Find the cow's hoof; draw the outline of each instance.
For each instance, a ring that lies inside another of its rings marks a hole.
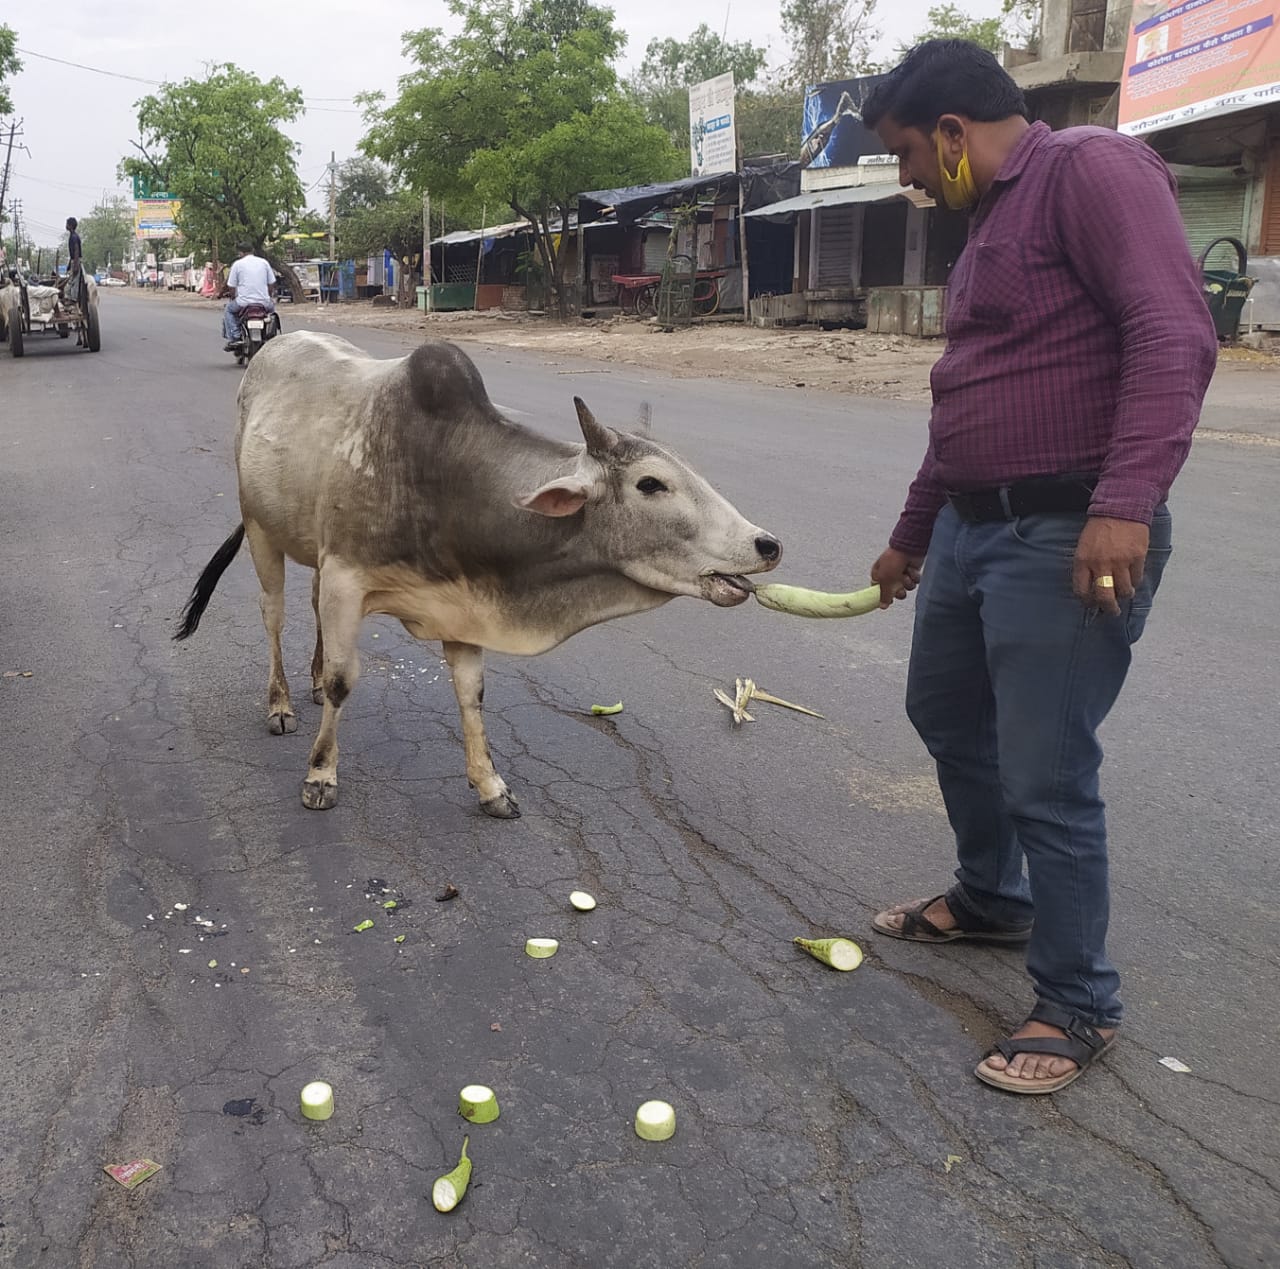
[[[291,712],[275,712],[268,715],[268,731],[273,735],[294,734],[297,730],[297,716]]]
[[[318,810],[332,809],[338,802],[338,789],[335,781],[315,780],[309,779],[304,782],[302,789],[302,802],[307,809]]]
[[[323,705],[324,701],[324,691],[323,686],[313,686],[312,693],[313,702],[318,705]]]
[[[480,806],[483,812],[491,817],[503,819],[519,819],[521,815],[516,799],[507,791],[493,799],[481,800]]]

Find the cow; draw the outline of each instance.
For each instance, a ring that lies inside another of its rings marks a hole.
[[[314,570],[312,592],[317,637],[311,669],[313,700],[324,708],[302,789],[303,806],[324,810],[337,804],[338,717],[358,677],[357,635],[364,616],[389,613],[418,639],[441,641],[460,709],[467,775],[485,813],[498,818],[518,818],[518,803],[493,766],[482,720],[484,650],[519,655],[542,654],[590,625],[655,608],[682,594],[730,608],[747,600],[753,587],[745,575],[776,568],[783,550],[777,538],[752,524],[672,451],[644,435],[602,426],[579,397],[574,400],[584,444],[555,441],[513,422],[493,406],[475,364],[454,344],[428,340],[402,359],[376,359],[334,335],[299,331],[270,340],[250,363],[239,390],[235,449],[242,520],[199,575],[174,638],[184,640],[194,632],[220,578],[246,539],[261,586],[260,606],[270,645],[267,720],[271,734],[293,733],[298,728],[282,663],[285,557]]]

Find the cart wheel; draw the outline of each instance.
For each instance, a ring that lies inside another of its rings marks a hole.
[[[20,313],[12,313],[9,320],[9,338],[10,352],[16,358],[24,356],[24,341]]]
[[[638,316],[645,317],[653,316],[656,312],[656,301],[657,287],[652,285],[643,287],[637,290],[635,301],[635,312]]]
[[[101,346],[98,310],[96,305],[92,304],[87,308],[86,319],[87,349],[92,352],[98,352]]]

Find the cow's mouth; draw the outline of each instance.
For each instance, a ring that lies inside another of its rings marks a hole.
[[[738,605],[746,601],[754,591],[754,585],[744,576],[718,573],[711,573],[702,577],[701,582],[702,596],[717,606],[729,607]]]

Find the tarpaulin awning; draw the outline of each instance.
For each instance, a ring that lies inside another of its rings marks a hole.
[[[527,221],[523,220],[477,230],[458,230],[432,240],[430,245],[455,245],[469,242],[473,243],[483,239],[503,239],[521,232],[533,232],[533,226]]]
[[[745,213],[747,217],[769,216],[787,216],[819,208],[879,202],[901,197],[918,207],[926,208],[935,206],[934,200],[922,191],[901,187],[892,181],[877,182],[867,184],[813,191],[767,205]]]
[[[613,210],[619,222],[628,223],[657,208],[671,205],[685,196],[696,195],[704,191],[713,198],[730,191],[736,195],[739,176],[731,172],[712,176],[694,177],[676,181],[622,188],[582,192],[578,196],[579,206],[592,205],[596,208]]]

